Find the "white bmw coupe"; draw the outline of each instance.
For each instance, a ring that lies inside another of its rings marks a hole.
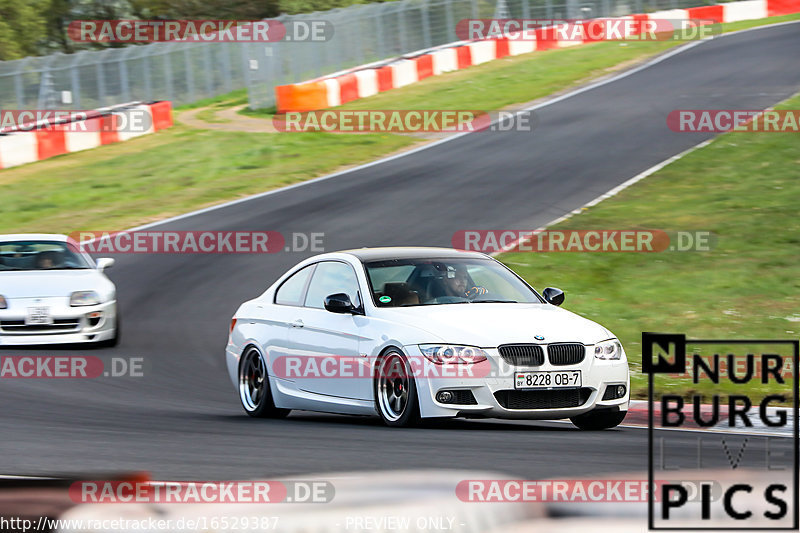
[[[612,333],[602,326],[558,307],[565,299],[561,290],[548,287],[540,294],[506,266],[485,254],[437,248],[367,248],[320,255],[304,260],[284,274],[260,296],[241,305],[232,319],[226,353],[227,367],[245,411],[253,417],[282,417],[295,410],[378,416],[389,426],[408,426],[426,417],[484,417],[518,419],[569,419],[580,429],[607,429],[622,423],[629,405],[629,371],[625,351]]]
[[[98,343],[109,346],[117,344],[120,330],[115,285],[102,272],[113,265],[114,259],[100,259],[96,262],[80,250],[64,235],[34,234],[14,235],[0,235],[0,345],[32,345],[78,343]]]

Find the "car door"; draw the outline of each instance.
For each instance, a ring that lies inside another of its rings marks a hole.
[[[305,391],[329,396],[367,400],[371,398],[372,382],[368,358],[360,355],[359,348],[362,334],[366,329],[368,319],[361,314],[335,313],[325,310],[324,301],[327,296],[338,293],[346,293],[354,305],[361,307],[361,290],[353,267],[348,263],[341,261],[324,261],[317,264],[307,289],[303,308],[297,309],[296,318],[289,329],[289,352],[297,358],[293,361],[296,375],[300,376],[295,381],[298,388]]]
[[[298,317],[298,313],[304,305],[306,291],[317,264],[312,264],[297,271],[287,278],[276,290],[274,300],[275,307],[270,307],[260,303],[256,306],[260,316],[258,337],[261,341],[268,358],[270,376],[278,379],[294,381],[293,376],[286,371],[287,363],[287,358],[290,354],[289,339],[292,324]]]

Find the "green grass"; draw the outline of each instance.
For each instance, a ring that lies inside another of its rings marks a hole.
[[[726,133],[707,146],[697,150],[615,196],[556,225],[553,229],[625,229],[706,230],[717,236],[710,252],[612,253],[507,253],[500,258],[538,287],[559,286],[567,292],[566,307],[606,326],[620,338],[631,360],[633,393],[642,399],[647,389],[646,378],[641,372],[641,331],[685,332],[689,338],[797,339],[800,333],[800,222],[797,213],[800,190],[800,133],[744,133]],[[719,389],[710,383],[701,383],[696,390],[707,395]],[[799,95],[778,107],[796,110],[800,105]],[[769,388],[760,385],[750,387],[756,396],[767,394]],[[674,380],[673,387],[685,387],[687,382]]]
[[[123,143],[101,147],[89,152],[59,157],[0,173],[0,190],[4,201],[0,205],[0,232],[35,231],[67,233],[79,230],[107,230],[120,229],[178,214],[207,205],[309,179],[346,165],[369,160],[413,143],[408,137],[373,134],[348,136],[328,134],[264,134],[199,130],[176,126],[168,130]]]
[[[0,192],[4,200],[0,206],[0,231],[36,231],[117,230],[307,179],[379,157],[420,142],[417,138],[387,134],[349,135],[313,133],[279,134],[197,130],[179,125],[153,135],[0,172]],[[623,47],[620,43],[600,43],[515,57],[424,80],[418,84],[348,104],[350,108],[434,109],[438,108],[490,110],[546,96],[663,51],[675,43],[656,42],[630,43]],[[216,110],[247,103],[246,91],[241,90],[179,108],[211,107],[200,116],[212,120]],[[738,29],[799,16],[732,24]],[[275,110],[249,111],[255,116],[267,116]]]

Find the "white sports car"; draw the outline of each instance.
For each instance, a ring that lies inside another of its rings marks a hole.
[[[100,259],[96,262],[89,256],[81,251],[65,235],[33,234],[14,235],[0,235],[0,345],[32,345],[78,343],[99,343],[110,346],[117,343],[119,336],[119,319],[117,311],[115,286],[102,272],[114,264],[114,259]]]
[[[563,291],[547,287],[541,295],[507,267],[485,254],[436,248],[373,248],[330,253],[306,259],[288,271],[260,296],[241,305],[233,317],[226,353],[227,367],[245,411],[253,417],[283,417],[292,409],[361,415],[379,415],[388,426],[408,426],[425,417],[484,417],[526,419],[569,419],[581,429],[603,429],[617,426],[625,417],[629,403],[629,369],[624,349],[611,332],[602,326],[558,307],[564,301]]]

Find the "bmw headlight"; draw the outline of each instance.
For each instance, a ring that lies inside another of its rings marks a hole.
[[[97,305],[101,303],[100,296],[94,291],[78,291],[72,293],[70,299],[70,306],[75,307]]]
[[[622,347],[618,340],[614,339],[605,341],[596,344],[594,350],[594,354],[596,358],[606,360],[617,360],[621,359],[622,351]]]
[[[420,349],[425,358],[436,364],[470,364],[484,361],[488,358],[485,351],[477,347],[457,345],[420,345]]]
[[[0,295],[0,309],[7,309],[8,307],[7,301],[6,300],[4,296]]]

